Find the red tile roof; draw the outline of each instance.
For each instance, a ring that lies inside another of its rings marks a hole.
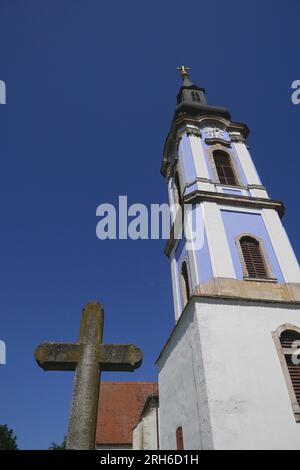
[[[96,434],[96,445],[111,444],[132,444],[132,430],[137,423],[146,401],[147,397],[158,392],[158,384],[155,382],[101,382]]]

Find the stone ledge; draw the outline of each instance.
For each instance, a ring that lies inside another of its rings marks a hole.
[[[224,193],[217,193],[205,191],[195,190],[184,197],[184,203],[188,203],[192,204],[203,201],[212,202],[218,203],[224,205],[229,205],[242,207],[246,210],[247,208],[264,209],[272,209],[276,210],[281,218],[283,217],[285,210],[284,204],[280,201],[264,198],[253,197],[238,195],[231,195]]]
[[[300,303],[300,283],[294,283],[282,284],[251,280],[251,282],[246,280],[241,281],[227,278],[214,278],[206,283],[198,285],[194,291],[193,295],[203,297],[219,297],[237,299],[241,299],[251,301],[259,301],[293,303]]]

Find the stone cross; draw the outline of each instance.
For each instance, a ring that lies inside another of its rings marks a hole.
[[[76,371],[71,410],[68,431],[66,449],[86,450],[95,449],[95,436],[101,371],[132,371],[140,366],[142,361],[142,351],[133,345],[102,344],[104,313],[103,309],[98,302],[90,302],[84,307],[81,323],[79,341],[75,343],[54,343],[46,342],[38,346],[35,352],[35,358],[39,366],[45,370]]]

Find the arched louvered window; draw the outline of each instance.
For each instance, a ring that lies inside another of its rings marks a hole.
[[[176,170],[174,177],[174,191],[175,203],[181,205],[182,201],[180,185],[179,176],[177,171]]]
[[[190,289],[189,280],[188,269],[186,261],[185,260],[182,264],[181,271],[181,287],[182,295],[183,307],[185,307],[190,297]]]
[[[286,381],[295,417],[297,422],[300,422],[300,329],[292,325],[284,325],[277,330],[277,331],[273,333],[273,336],[278,352],[283,371]]]
[[[183,432],[183,430],[181,426],[177,428],[176,433],[176,444],[177,450],[184,450]]]
[[[247,277],[255,279],[267,279],[268,275],[266,266],[260,243],[258,240],[250,236],[245,236],[240,239],[240,244],[245,266]]]
[[[230,157],[227,152],[220,150],[215,150],[213,153],[213,157],[216,169],[218,175],[219,181],[222,184],[234,186],[238,185],[238,183],[232,166]]]
[[[282,333],[280,338],[281,346],[283,350],[285,359],[291,380],[295,394],[298,405],[300,406],[300,364],[298,362],[297,349],[300,357],[300,333],[292,330],[287,330]]]

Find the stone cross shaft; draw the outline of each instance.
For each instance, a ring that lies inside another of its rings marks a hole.
[[[39,366],[45,370],[76,371],[71,410],[70,414],[66,449],[86,450],[95,449],[95,436],[101,371],[132,371],[140,366],[142,361],[142,351],[132,344],[126,345],[102,344],[104,313],[103,309],[98,302],[90,302],[84,307],[81,323],[79,341],[75,343],[60,343],[46,342],[38,346],[35,352],[35,358]]]

